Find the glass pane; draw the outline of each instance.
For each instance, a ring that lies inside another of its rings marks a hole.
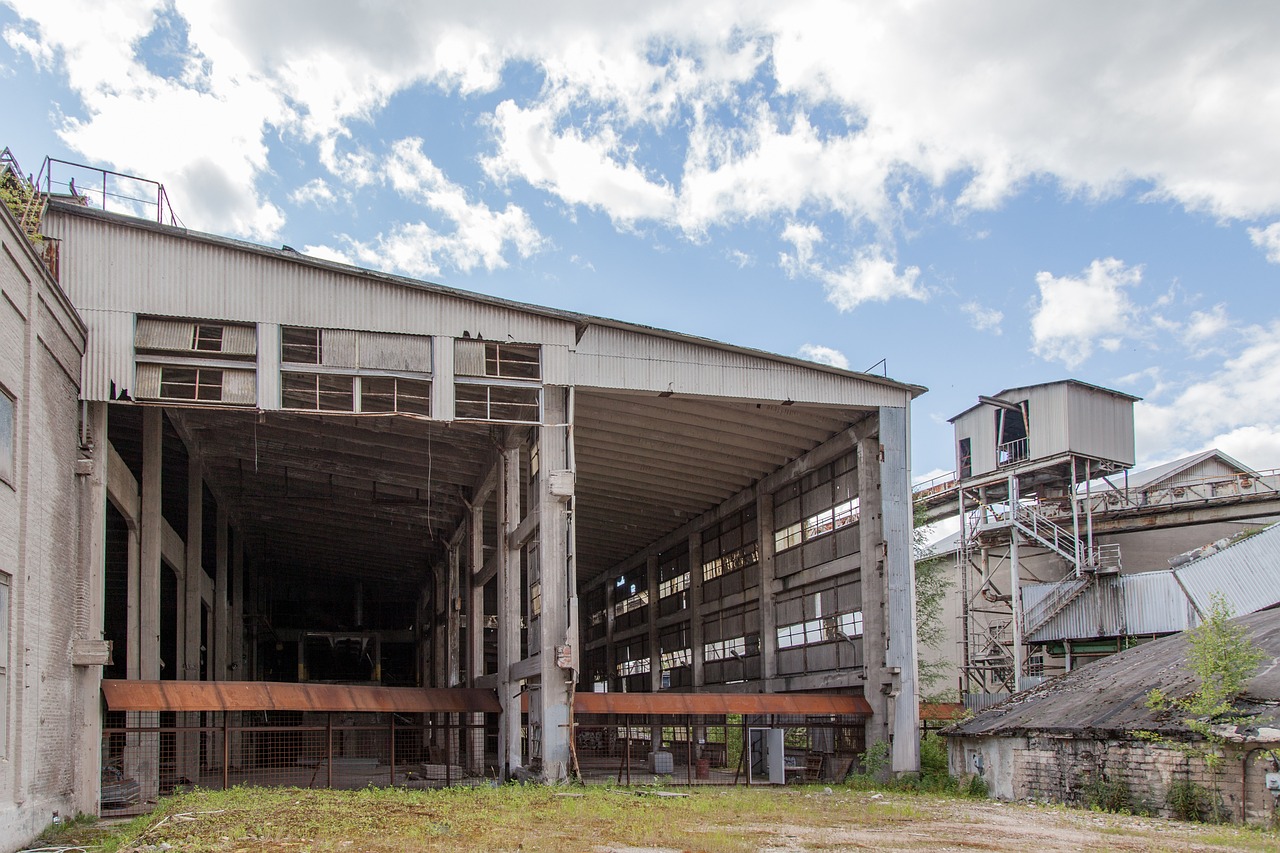
[[[354,377],[325,375],[321,374],[318,379],[319,410],[324,411],[354,411]]]
[[[362,412],[387,413],[396,411],[396,378],[363,377],[361,381],[361,408]]]

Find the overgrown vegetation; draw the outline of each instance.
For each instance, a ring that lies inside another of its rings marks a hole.
[[[891,760],[891,747],[886,741],[874,744],[858,757],[857,768],[846,780],[850,787],[856,790],[878,790],[911,793],[925,793],[980,798],[985,799],[988,795],[987,785],[980,776],[953,777],[949,774],[946,741],[939,733],[931,732],[922,737],[920,746],[921,772],[888,779],[885,772]]]
[[[1198,626],[1187,631],[1189,670],[1199,679],[1199,687],[1186,697],[1173,696],[1156,687],[1148,694],[1147,705],[1151,710],[1172,713],[1195,737],[1190,741],[1155,732],[1138,732],[1138,737],[1181,751],[1189,760],[1198,760],[1211,772],[1214,783],[1209,793],[1210,806],[1203,810],[1190,788],[1178,793],[1180,807],[1213,820],[1221,820],[1221,801],[1217,781],[1227,739],[1221,732],[1222,728],[1243,723],[1249,718],[1237,709],[1235,703],[1267,655],[1250,640],[1246,627],[1232,622],[1232,609],[1222,594],[1216,593],[1212,596],[1210,609]]]
[[[369,788],[357,791],[239,788],[221,792],[199,791],[163,800],[156,810],[127,824],[102,828],[83,821],[64,823],[46,845],[63,849],[77,845],[106,853],[139,853],[164,849],[210,853],[358,851],[564,851],[652,848],[731,853],[770,849],[807,850],[856,849],[957,849],[973,847],[998,851],[1034,849],[1117,849],[1115,835],[1123,835],[1122,849],[1274,851],[1277,833],[1232,827],[1198,828],[1147,820],[1137,824],[1109,815],[1091,816],[1085,824],[1069,810],[991,803],[980,809],[954,796],[817,786],[766,788],[621,789],[608,787],[566,788],[510,785],[494,788],[417,791]],[[1019,825],[1016,834],[1008,831],[1011,819]]]
[[[1100,772],[1080,788],[1081,803],[1091,809],[1121,814],[1147,814],[1149,810],[1141,800],[1135,798],[1127,783],[1121,779],[1108,779]]]
[[[945,678],[947,665],[944,661],[926,658],[926,651],[939,651],[948,634],[943,618],[943,604],[952,586],[951,561],[944,556],[932,556],[926,544],[928,529],[923,503],[914,503],[913,508],[913,549],[915,557],[915,576],[918,678],[921,696],[925,696]]]
[[[1219,823],[1226,821],[1228,817],[1220,796],[1210,789],[1191,780],[1180,780],[1173,783],[1166,793],[1166,804],[1175,818],[1188,821],[1208,821]]]

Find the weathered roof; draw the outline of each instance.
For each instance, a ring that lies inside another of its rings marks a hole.
[[[1058,385],[1073,385],[1107,394],[1135,402],[1140,401],[1142,398],[1116,390],[1073,379],[1066,379],[1054,381],[1007,388],[989,396],[1000,399],[1005,395],[1017,391],[1021,391]],[[970,412],[984,405],[984,403],[979,402],[947,420],[949,423],[953,423]]]
[[[1130,475],[1127,484],[1129,491],[1140,491],[1170,479],[1183,472],[1211,459],[1217,459],[1227,467],[1239,473],[1255,473],[1254,471],[1218,449],[1210,449],[1155,466]],[[1106,483],[1092,485],[1094,491],[1114,488]]]
[[[951,736],[1020,736],[1033,733],[1104,737],[1146,730],[1177,736],[1188,733],[1173,714],[1153,712],[1146,704],[1149,693],[1156,687],[1174,697],[1186,697],[1199,686],[1186,664],[1188,645],[1185,633],[1157,640],[1096,662],[1018,694],[945,731]],[[1267,656],[1239,703],[1242,709],[1258,713],[1255,724],[1275,728],[1280,720],[1280,610],[1269,610],[1236,619],[1247,628],[1253,641]]]

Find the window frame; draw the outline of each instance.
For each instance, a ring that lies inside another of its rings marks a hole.
[[[0,480],[11,487],[16,487],[17,447],[17,398],[9,393],[4,387],[0,385]]]

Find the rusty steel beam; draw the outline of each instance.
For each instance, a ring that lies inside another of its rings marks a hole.
[[[402,713],[437,712],[468,712],[497,713],[501,710],[494,690],[468,688],[400,688],[360,685],[310,684],[272,682],[196,682],[103,679],[102,690],[110,710],[139,711],[237,711],[398,712]]]

